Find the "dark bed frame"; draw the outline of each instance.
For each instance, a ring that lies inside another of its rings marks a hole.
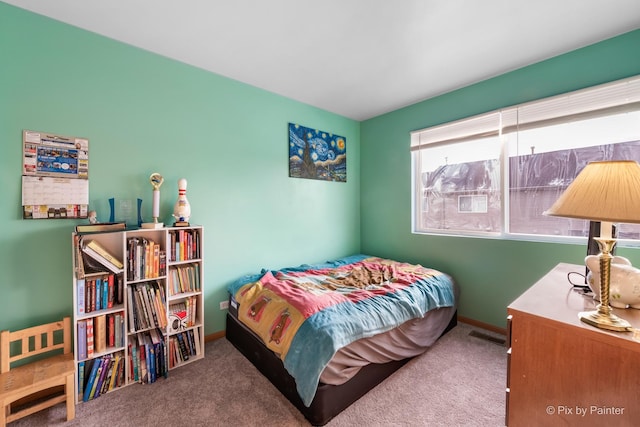
[[[353,378],[341,385],[331,385],[320,383],[315,396],[309,407],[304,405],[297,391],[295,381],[291,375],[286,371],[280,358],[267,348],[256,335],[231,314],[227,314],[226,337],[246,358],[254,364],[257,368],[305,417],[313,425],[321,427],[409,361],[411,358],[380,364],[370,364],[363,367]],[[457,325],[457,312],[455,312],[447,327],[441,336]]]

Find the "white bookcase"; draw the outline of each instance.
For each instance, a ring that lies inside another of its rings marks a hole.
[[[74,353],[76,371],[77,402],[92,400],[103,394],[134,383],[152,383],[168,375],[172,369],[204,357],[204,343],[203,252],[204,231],[202,226],[191,226],[90,233],[72,233],[73,261]],[[114,264],[107,268],[107,262],[100,262],[82,250],[92,241],[115,258]]]

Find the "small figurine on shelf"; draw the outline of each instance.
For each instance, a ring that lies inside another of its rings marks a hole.
[[[173,216],[176,220],[173,225],[177,227],[183,227],[189,226],[189,220],[191,212],[190,206],[189,202],[186,196],[187,180],[183,178],[178,181],[178,198],[174,206]]]
[[[97,218],[97,212],[94,210],[90,210],[88,213],[88,220],[90,224],[95,224],[99,223],[98,219]]]

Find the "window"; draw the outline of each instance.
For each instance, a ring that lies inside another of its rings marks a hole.
[[[458,198],[458,213],[487,213],[487,195],[459,195]]]
[[[413,232],[543,239],[567,236],[589,236],[589,221],[544,216],[543,212],[551,206],[587,163],[598,160],[640,160],[640,75],[632,78],[504,109],[414,132],[411,136],[413,171]],[[618,235],[620,239],[640,239],[640,225],[619,224]]]

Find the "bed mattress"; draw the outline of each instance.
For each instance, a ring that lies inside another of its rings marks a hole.
[[[288,373],[279,357],[266,347],[256,335],[239,321],[232,313],[227,314],[226,337],[305,417],[313,426],[324,426],[333,418],[408,362],[411,358],[390,361],[385,363],[371,363],[359,367],[355,374],[351,375],[349,380],[338,385],[328,384],[321,382],[310,405],[305,405],[299,395],[294,378]],[[457,325],[457,321],[455,310],[439,336],[443,335]]]

